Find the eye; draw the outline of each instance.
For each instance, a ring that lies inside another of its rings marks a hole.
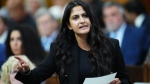
[[[78,16],[72,16],[74,17],[71,19],[76,20],[78,19]]]
[[[22,40],[22,38],[20,37],[16,38],[19,40]]]
[[[81,15],[86,18],[88,17],[90,17],[86,14]]]
[[[15,38],[10,38],[10,41],[13,41],[14,39]]]

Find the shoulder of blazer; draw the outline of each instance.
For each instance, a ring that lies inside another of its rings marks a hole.
[[[119,41],[117,39],[109,38],[110,41],[113,45],[115,47],[119,45]]]

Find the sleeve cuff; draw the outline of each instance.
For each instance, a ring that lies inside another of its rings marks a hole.
[[[31,71],[30,69],[26,72],[21,74],[24,75],[29,75]]]

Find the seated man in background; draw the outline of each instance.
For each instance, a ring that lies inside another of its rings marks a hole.
[[[28,13],[32,16],[34,16],[38,9],[42,7],[46,7],[47,5],[46,4],[46,0],[24,0],[25,2],[25,7]]]
[[[144,27],[148,28],[149,31],[150,29],[150,15],[149,17],[146,13],[146,11],[143,4],[141,3],[143,2],[137,1],[131,1],[129,2],[124,5],[125,11],[126,20],[130,23],[137,27],[138,28]],[[150,34],[150,31],[149,32]]]
[[[35,29],[33,30],[36,30],[36,27],[35,22],[31,16],[26,12],[24,5],[23,0],[7,0],[6,5],[7,8],[9,13],[10,25],[9,23],[10,27],[11,27],[15,25],[16,24],[23,24],[31,26],[31,27]]]
[[[145,28],[143,30],[146,32],[143,34],[148,35],[150,35],[150,17],[146,12],[146,10],[144,6],[141,1],[130,1],[124,5],[125,11],[125,16],[127,21],[131,24],[132,24],[137,28]],[[144,43],[147,45],[150,44],[150,43],[146,43],[148,44]],[[147,38],[147,40],[150,40],[150,38]],[[147,47],[149,47],[148,45]]]
[[[108,36],[112,38],[118,39],[120,44],[121,49],[124,57],[125,63],[127,65],[139,65],[143,64],[143,62],[145,58],[146,54],[148,51],[148,48],[147,47],[144,46],[148,46],[150,45],[145,45],[145,43],[148,43],[146,39],[147,39],[147,36],[145,36],[144,31],[144,29],[138,29],[134,27],[129,25],[125,22],[124,15],[124,11],[123,7],[119,4],[112,2],[106,2],[105,4],[104,2],[103,9],[103,19],[105,23],[107,31],[108,31]],[[145,48],[146,48],[147,48],[146,50]]]
[[[52,14],[49,13],[47,9],[43,8],[40,9],[36,12],[35,17],[36,22],[39,34],[41,38],[42,45],[46,52],[49,52],[49,49],[52,42],[55,41],[55,40],[57,36],[58,30],[57,29],[59,25],[58,21],[54,18]]]

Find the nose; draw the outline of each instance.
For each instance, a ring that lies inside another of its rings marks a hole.
[[[16,46],[17,46],[17,40],[13,40],[13,45]]]
[[[84,23],[85,21],[83,17],[80,17],[80,23]]]

